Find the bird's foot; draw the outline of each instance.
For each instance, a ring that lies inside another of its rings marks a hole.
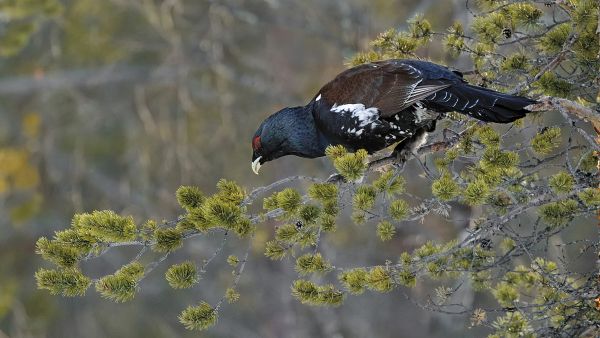
[[[404,170],[406,162],[408,161],[410,154],[410,153],[405,151],[401,151],[399,152],[395,152],[396,157],[393,161],[391,165],[394,169],[394,170],[398,172],[402,172]]]
[[[399,151],[397,151],[395,152],[396,158],[394,162],[396,163],[394,164],[400,164],[403,166],[410,158],[413,154],[412,153],[409,149],[403,149]]]

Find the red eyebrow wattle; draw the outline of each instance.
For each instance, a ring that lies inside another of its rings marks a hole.
[[[252,142],[252,146],[253,150],[258,150],[261,146],[261,141],[260,136],[255,136]]]

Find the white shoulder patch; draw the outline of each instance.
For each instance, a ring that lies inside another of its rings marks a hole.
[[[343,113],[353,113],[354,111],[361,110],[365,110],[365,106],[364,105],[359,103],[357,104],[343,104],[338,106],[337,103],[332,106],[331,110],[332,112]]]
[[[334,105],[331,109],[332,113],[333,112],[344,114],[347,113],[351,114],[351,117],[358,119],[358,127],[364,127],[378,120],[379,116],[379,112],[377,108],[373,107],[367,109],[363,104],[357,103],[359,104],[352,104]]]
[[[320,94],[316,97],[315,101],[319,101],[321,98],[321,94]]]

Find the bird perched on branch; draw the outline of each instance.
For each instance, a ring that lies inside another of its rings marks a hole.
[[[524,107],[537,102],[533,99],[505,94],[467,83],[460,72],[426,61],[393,59],[359,65],[341,73],[323,87],[306,106],[285,108],[268,117],[259,127],[252,139],[252,170],[257,174],[262,164],[286,155],[294,155],[309,158],[324,157],[327,146],[340,144],[352,152],[362,148],[371,153],[378,151],[396,143],[395,152],[400,156],[405,156],[423,143],[427,132],[433,132],[436,121],[447,112],[455,111],[486,122],[509,123],[524,116],[529,111]]]

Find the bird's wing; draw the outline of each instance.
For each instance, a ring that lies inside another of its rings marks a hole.
[[[416,102],[425,98],[442,89],[449,87],[453,83],[442,79],[429,77],[427,72],[401,60],[390,60],[360,65],[350,69],[340,74],[320,90],[319,95],[332,105],[355,104],[362,104],[368,107],[378,108],[380,116],[384,117],[391,116],[411,106]]]

